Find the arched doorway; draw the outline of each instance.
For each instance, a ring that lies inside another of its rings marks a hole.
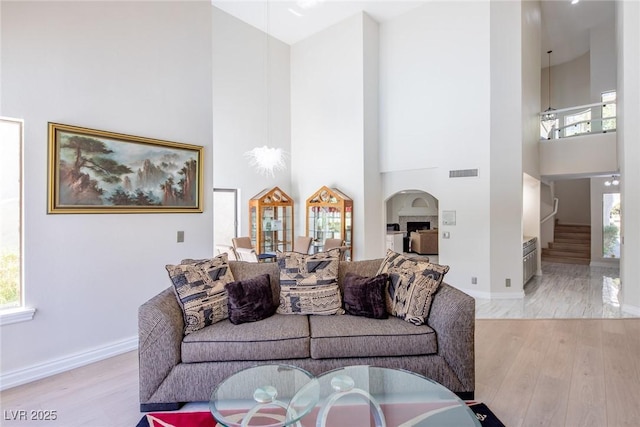
[[[438,228],[439,221],[438,212],[438,199],[429,193],[422,190],[408,189],[396,193],[386,201],[386,220],[388,232],[401,232],[403,236],[403,253],[414,252],[410,246],[409,241],[411,232],[418,230],[433,230]],[[437,250],[430,249],[429,252],[433,252],[430,257],[437,256]],[[439,235],[435,232],[433,237],[437,240]]]

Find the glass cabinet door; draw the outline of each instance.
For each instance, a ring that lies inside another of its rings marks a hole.
[[[353,250],[352,229],[352,200],[337,189],[330,189],[325,186],[320,189],[307,200],[307,236],[312,237],[312,253],[316,253],[324,251],[325,243],[327,239],[337,239],[341,240],[341,245],[345,254],[345,259],[351,259]]]
[[[249,201],[250,225],[252,244],[258,254],[291,251],[293,246],[293,200],[276,186],[272,189],[268,190],[264,190]]]

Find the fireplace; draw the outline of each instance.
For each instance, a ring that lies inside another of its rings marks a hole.
[[[429,230],[430,228],[430,222],[428,221],[410,221],[412,222],[407,222],[407,235],[409,235],[412,231],[423,230]]]

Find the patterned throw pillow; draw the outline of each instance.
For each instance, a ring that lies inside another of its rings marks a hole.
[[[227,296],[224,286],[234,280],[228,264],[227,255],[223,254],[212,259],[202,260],[194,260],[193,262],[176,265],[167,265],[166,268],[172,281],[177,299],[182,309],[185,323],[185,335],[225,319],[228,317]]]
[[[389,316],[386,309],[385,298],[388,278],[387,274],[383,274],[372,277],[363,277],[353,273],[347,273],[344,278],[344,305],[346,313],[352,315],[380,319],[385,319]]]
[[[340,250],[335,249],[311,255],[293,252],[285,252],[278,255],[277,260],[280,270],[280,302],[277,312],[281,314],[320,314],[324,315],[343,314],[341,294],[337,281],[338,273]]]
[[[401,254],[388,250],[387,255],[380,267],[377,274],[389,274],[389,286],[387,296],[387,309],[391,314],[416,325],[421,325],[425,323],[428,316],[433,296],[442,282],[445,274],[449,271],[449,266],[429,263],[409,259]]]

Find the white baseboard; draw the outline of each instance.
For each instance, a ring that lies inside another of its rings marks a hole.
[[[620,264],[619,259],[609,261],[605,259],[601,259],[603,260],[592,260],[590,263],[590,267],[605,267],[603,268],[619,267]]]
[[[134,350],[138,349],[138,337],[136,336],[124,340],[66,356],[41,363],[17,370],[0,374],[0,390],[4,390],[64,372]]]
[[[524,298],[525,294],[523,290],[519,292],[491,292],[475,291],[467,289],[459,289],[471,296],[478,299],[519,299]]]
[[[639,316],[640,318],[640,307],[627,304],[623,304],[621,308],[623,312],[631,314],[635,316]]]

